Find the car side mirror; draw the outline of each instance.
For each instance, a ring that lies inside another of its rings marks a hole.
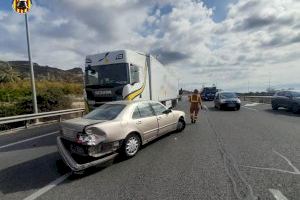
[[[163,110],[163,114],[168,114],[172,112],[172,110],[170,109],[168,109],[164,111]]]

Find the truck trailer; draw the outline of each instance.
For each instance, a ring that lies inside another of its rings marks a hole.
[[[177,102],[178,94],[177,77],[169,70],[164,66],[155,58],[149,54],[127,50],[117,50],[119,51],[114,51],[91,55],[86,56],[85,69],[85,97],[90,109],[97,107],[107,102],[121,100],[154,100],[159,101],[170,107],[174,107]]]

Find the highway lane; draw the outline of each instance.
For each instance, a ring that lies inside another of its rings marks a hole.
[[[274,112],[270,110],[269,105],[261,104],[253,106],[247,105],[237,112],[231,111],[218,111],[213,108],[212,103],[206,103],[208,111],[202,111],[199,122],[193,126],[189,124],[183,133],[173,134],[168,135],[144,147],[137,156],[129,160],[117,160],[114,164],[104,168],[89,170],[86,175],[80,177],[70,176],[49,191],[41,195],[38,199],[178,199],[236,199],[256,196],[262,199],[274,199],[281,195],[290,200],[300,198],[300,175],[296,172],[300,167],[300,123],[299,116],[283,111]],[[23,199],[37,192],[42,188],[68,172],[58,173],[55,163],[59,158],[55,144],[55,133],[51,135],[0,149],[0,199]],[[54,124],[19,132],[15,134],[0,136],[0,147],[10,142],[21,141],[58,130],[58,126]],[[178,109],[187,110],[187,102],[181,102]]]

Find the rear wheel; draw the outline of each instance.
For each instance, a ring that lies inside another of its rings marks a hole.
[[[177,127],[176,132],[181,132],[185,129],[186,123],[184,119],[180,118],[177,124]]]
[[[131,134],[127,136],[123,143],[122,149],[122,153],[125,157],[129,158],[135,156],[137,153],[141,145],[141,141],[138,135],[136,134]]]

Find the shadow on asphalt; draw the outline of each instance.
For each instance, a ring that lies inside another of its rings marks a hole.
[[[23,143],[23,144],[14,145],[12,146],[0,149],[0,153],[2,152],[6,152],[13,151],[29,149],[41,147],[51,146],[55,146],[56,144],[56,136],[54,137],[46,137],[42,139],[35,140]]]
[[[232,108],[225,108],[221,110],[214,107],[208,107],[208,110],[214,112],[223,112],[232,111],[236,111]]]
[[[283,115],[293,117],[300,117],[300,113],[294,114],[293,112],[289,111],[286,109],[277,109],[279,110],[266,109],[265,112],[270,113],[276,115]]]
[[[55,160],[56,162],[60,157],[56,151],[55,153],[48,154],[44,156],[22,163],[9,167],[0,171],[0,193],[6,194],[37,189],[41,188],[48,184],[59,176],[59,173],[57,173]]]

